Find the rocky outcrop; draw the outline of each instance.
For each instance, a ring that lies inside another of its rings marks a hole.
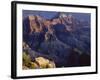
[[[74,30],[72,29],[74,28],[76,23],[73,16],[72,15],[60,14],[59,13],[58,18],[55,18],[51,20],[47,20],[42,17],[37,15],[35,16],[28,16],[29,20],[30,28],[30,33],[35,32],[41,32],[45,29],[43,28],[47,28],[49,30],[50,27],[57,24],[64,24],[66,28],[67,32],[68,31]]]
[[[43,27],[40,22],[41,18],[38,16],[39,17],[35,16],[29,16],[30,28],[31,32],[30,30],[30,33],[35,32],[42,32],[43,31]]]
[[[49,59],[43,54],[37,53],[32,50],[29,48],[27,48],[27,49],[23,51],[23,57],[22,55],[23,59],[23,68],[24,70],[31,69],[35,69],[48,68],[55,68],[56,66],[54,62],[55,61],[53,61]]]
[[[39,57],[35,59],[36,63],[41,67],[39,68],[55,68],[56,67],[54,62],[53,61],[49,61],[48,59],[41,57]]]

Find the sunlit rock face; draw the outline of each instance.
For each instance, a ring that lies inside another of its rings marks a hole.
[[[75,26],[76,26],[76,23],[73,16],[72,15],[60,14],[60,19],[62,20],[62,24],[64,24],[66,28],[67,31],[73,31]]]
[[[36,63],[41,67],[39,68],[55,68],[56,67],[54,62],[53,61],[49,61],[48,59],[41,57],[39,57],[35,59]]]
[[[42,32],[43,30],[43,28],[40,22],[38,21],[41,20],[41,17],[37,16],[29,16],[30,28],[31,32]]]
[[[66,31],[70,31],[74,30],[75,24],[76,26],[76,23],[73,16],[71,15],[60,14],[58,17],[59,18],[55,18],[51,20],[47,19],[47,20],[42,17],[38,15],[34,16],[29,16],[30,32],[30,33],[35,32],[41,32],[46,28],[48,30],[51,28],[49,27],[59,24],[63,24],[65,26],[66,30]]]
[[[57,19],[53,19],[51,24],[53,25],[60,24],[61,24],[61,22],[60,18],[55,18]]]

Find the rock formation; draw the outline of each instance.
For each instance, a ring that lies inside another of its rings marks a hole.
[[[31,16],[29,16],[23,20],[23,52],[26,52],[24,53],[23,54],[23,59],[24,65],[23,63],[25,69],[30,68],[46,68],[63,67],[74,66],[89,65],[90,63],[90,57],[91,53],[90,48],[91,48],[90,39],[90,24],[89,26],[88,22],[81,22],[81,21],[76,19],[73,15],[66,15],[65,13],[61,13],[54,18],[50,19],[46,19],[41,16],[37,15]],[[83,57],[84,55],[87,59],[85,61],[89,63],[86,63],[83,61],[84,57]],[[81,58],[82,56],[82,60]],[[32,67],[29,67],[30,66]]]

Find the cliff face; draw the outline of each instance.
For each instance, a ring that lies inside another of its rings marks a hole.
[[[43,31],[43,28],[47,28],[51,26],[53,26],[59,24],[63,24],[65,27],[67,31],[71,31],[76,25],[76,23],[73,16],[71,15],[58,14],[60,15],[56,18],[50,19],[52,20],[47,20],[42,17],[37,15],[35,16],[28,16],[29,20],[30,28],[30,30],[35,32],[39,32]]]
[[[28,52],[31,57],[31,60],[35,60],[38,57],[42,57],[50,60],[54,62],[56,66],[57,67],[61,67],[74,66],[89,65],[89,61],[87,58],[88,63],[86,64],[85,65],[85,61],[82,65],[81,61],[82,61],[80,57],[84,54],[84,56],[89,56],[91,55],[90,48],[90,24],[89,26],[88,22],[81,22],[81,21],[76,19],[75,17],[71,15],[59,14],[56,18],[50,19],[46,19],[42,17],[37,15],[33,16],[29,16],[23,20],[23,41],[28,45],[31,50],[27,50],[30,52]],[[74,59],[74,63],[73,61]]]

